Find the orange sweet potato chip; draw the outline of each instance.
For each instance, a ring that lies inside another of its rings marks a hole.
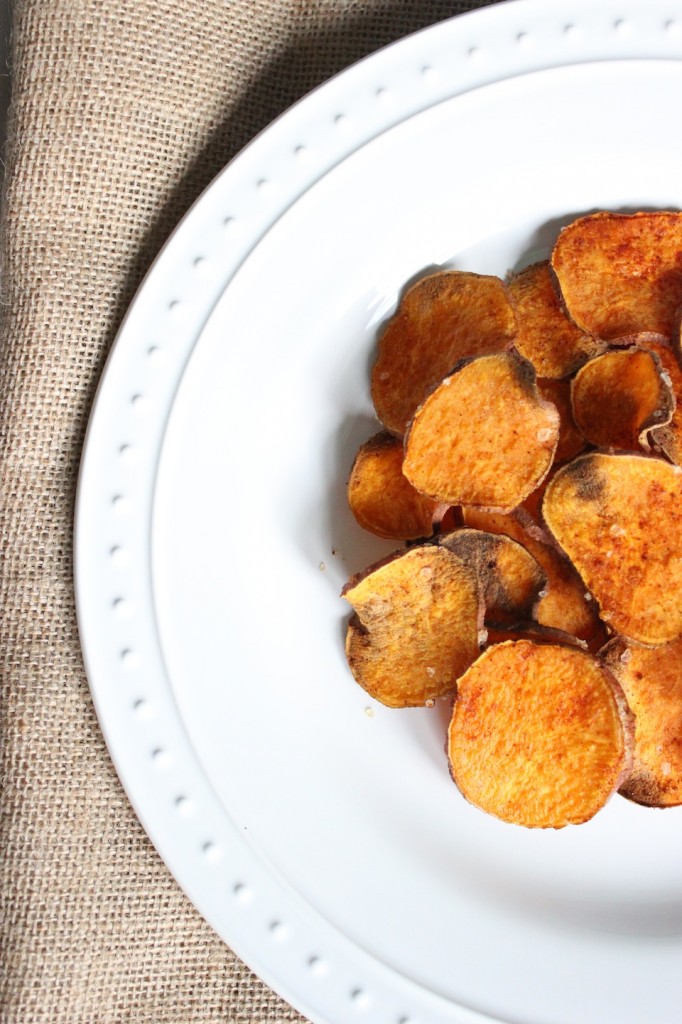
[[[617,632],[643,644],[652,646],[672,642],[682,635],[682,470],[650,455],[594,453],[582,455],[557,471],[546,491],[542,507],[545,522],[578,571],[601,607],[601,619]]]
[[[610,340],[644,331],[656,332],[671,337],[677,311],[682,302],[682,213],[660,211],[627,215],[605,212],[594,214],[577,219],[560,232],[551,256],[551,264],[557,278],[564,303],[571,318],[579,328],[600,338]]]
[[[579,329],[565,314],[548,261],[543,261],[532,265],[512,276],[508,282],[509,293],[517,313],[517,330],[515,345],[518,351],[533,364],[539,377],[552,378],[563,378],[569,376],[585,362],[604,350],[605,344]]]
[[[406,451],[403,472],[417,490],[437,500],[455,505],[485,507],[504,511],[514,508],[538,486],[551,466],[559,436],[559,415],[555,407],[543,399],[538,390],[532,365],[514,353],[501,353],[480,357],[465,363],[432,392],[415,415],[405,440]]]
[[[437,502],[417,492],[404,476],[402,470],[404,451],[402,442],[385,431],[374,436],[362,445],[355,458],[348,485],[348,498],[350,507],[357,521],[362,527],[380,537],[407,540],[431,535],[438,507]]]
[[[439,543],[460,557],[464,563],[474,568],[482,590],[482,597],[485,607],[485,620],[498,623],[521,621],[530,617],[539,594],[546,582],[544,573],[532,555],[511,538],[473,529],[460,529],[440,538]]]
[[[572,382],[571,395],[574,421],[585,438],[594,445],[633,450],[643,444],[648,447],[646,435],[650,428],[668,423],[673,415],[674,401],[671,389],[658,357],[649,350],[633,346],[613,349],[586,363],[578,372]]]
[[[682,465],[682,371],[678,357],[665,337],[651,333],[645,333],[633,339],[639,346],[648,350],[656,356],[661,364],[663,381],[671,388],[675,407],[670,420],[667,424],[653,428],[649,434],[650,444],[656,450],[662,451],[675,465]]]
[[[559,414],[560,420],[559,440],[554,458],[555,465],[569,461],[586,448],[586,440],[578,428],[574,420],[571,399],[571,382],[567,380],[538,379],[537,384],[541,394],[545,400],[555,405]]]
[[[492,646],[485,651],[460,679],[448,736],[448,752],[453,780],[467,800],[486,812],[508,822],[532,828],[557,828],[589,821],[619,787],[629,766],[630,721],[626,703],[616,681],[595,657],[571,645],[536,644],[526,639]]]
[[[590,642],[600,629],[597,605],[587,593],[585,585],[567,558],[552,544],[550,539],[522,508],[506,515],[465,508],[463,514],[465,524],[469,527],[509,536],[523,546],[535,559],[545,573],[547,582],[541,591],[532,616],[541,626],[560,630],[579,639]]]
[[[390,707],[419,706],[455,691],[458,678],[478,654],[483,611],[478,580],[475,571],[448,549],[435,545],[422,545],[410,549],[374,565],[351,579],[342,593],[355,610],[347,631],[346,654],[353,677],[370,695]]]
[[[602,658],[619,682],[635,718],[634,753],[632,769],[620,790],[622,794],[639,803],[659,807],[682,805],[682,642],[649,649],[633,645],[619,637],[609,642],[602,652]]]
[[[499,278],[457,271],[443,271],[422,279],[405,293],[394,316],[389,322],[380,340],[378,356],[372,372],[371,391],[377,415],[386,428],[400,436],[404,433],[411,418],[430,390],[448,374],[461,359],[508,349],[513,341],[515,330],[515,315],[504,284]]]

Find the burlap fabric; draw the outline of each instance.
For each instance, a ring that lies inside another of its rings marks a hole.
[[[2,876],[0,942],[2,969],[1,1003],[3,1024],[78,1024],[297,1021],[302,1019],[249,972],[213,933],[180,892],[143,833],[119,785],[95,719],[81,661],[72,587],[72,511],[82,440],[98,376],[128,302],[169,231],[218,170],[258,131],[300,96],[345,66],[406,33],[481,4],[438,0],[183,0],[17,0],[12,49],[13,82],[2,233],[0,392],[2,479],[0,647],[3,667],[0,850]]]

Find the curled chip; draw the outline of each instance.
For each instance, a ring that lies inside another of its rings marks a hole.
[[[604,350],[605,344],[579,329],[566,315],[561,304],[550,267],[546,260],[532,265],[512,276],[508,282],[508,289],[517,313],[517,331],[515,346],[519,352],[533,364],[539,377],[552,378],[563,378],[569,376],[585,362]]]
[[[594,445],[624,449],[636,449],[642,444],[648,447],[646,435],[649,429],[669,422],[673,414],[674,398],[658,357],[650,351],[638,347],[615,348],[586,363],[578,372],[572,382],[571,395],[574,421],[586,439]]]
[[[465,508],[462,513],[465,524],[469,527],[505,535],[515,540],[531,553],[546,575],[547,583],[541,591],[533,612],[533,618],[543,627],[558,629],[579,639],[591,642],[600,629],[597,605],[587,596],[585,585],[566,557],[553,546],[550,539],[522,508],[506,515]]]
[[[515,331],[515,316],[505,286],[499,278],[457,271],[443,271],[422,279],[405,293],[394,316],[389,322],[380,340],[378,356],[372,372],[371,392],[377,415],[386,428],[400,436],[404,433],[413,414],[430,390],[446,376],[461,359],[508,349],[513,342]]]
[[[389,707],[421,706],[438,697],[450,694],[455,690],[458,678],[477,656],[483,613],[476,573],[453,553],[436,545],[425,545],[409,549],[371,567],[351,579],[342,593],[355,610],[347,631],[346,654],[353,677],[371,695]]]
[[[481,587],[486,620],[499,623],[520,621],[530,617],[539,594],[546,582],[544,573],[534,558],[519,544],[507,536],[493,534],[473,529],[462,529],[441,537],[439,543],[460,557],[464,563],[474,568]]]
[[[406,451],[403,472],[417,490],[437,500],[456,505],[467,505],[507,511],[518,505],[539,485],[551,466],[559,435],[559,415],[555,407],[543,399],[538,391],[532,364],[514,354],[498,353],[468,361],[450,377],[446,378],[424,402],[415,415],[405,440]]]
[[[350,507],[358,523],[368,531],[385,538],[406,540],[429,536],[432,532],[434,520],[438,510],[437,502],[417,492],[403,475],[402,469],[404,452],[402,441],[383,431],[365,442],[358,451],[352,469],[348,486],[348,498]]]
[[[554,464],[560,464],[572,459],[586,447],[586,440],[574,421],[571,399],[571,382],[567,380],[560,380],[538,379],[538,387],[543,398],[556,406],[560,419],[559,439],[554,459]]]
[[[674,328],[676,313],[682,302],[682,213],[661,211],[635,214],[597,213],[577,219],[561,231],[553,249],[551,260],[568,313],[578,327],[602,339],[610,340],[644,331],[656,332],[670,337]]]
[[[448,752],[453,780],[467,800],[483,810],[507,822],[533,828],[559,828],[588,821],[618,789],[629,766],[630,717],[619,686],[608,671],[593,656],[570,645],[541,644],[522,639],[489,647],[460,679],[448,736]]]
[[[634,755],[632,769],[620,789],[622,794],[639,803],[651,806],[664,807],[682,804],[682,642],[651,649],[629,645],[623,638],[615,638],[602,651],[602,659],[619,681],[635,719]]]
[[[652,456],[596,453],[584,454],[558,470],[547,488],[541,509],[545,522],[576,568],[601,607],[601,618],[618,633],[649,646],[668,643],[682,636],[682,473],[678,468]]]
[[[633,341],[654,354],[661,363],[663,380],[671,388],[675,407],[670,421],[666,424],[652,428],[649,435],[651,445],[658,450],[663,451],[668,458],[677,465],[682,465],[682,372],[678,358],[668,342],[663,336],[650,333],[646,333],[635,337]]]

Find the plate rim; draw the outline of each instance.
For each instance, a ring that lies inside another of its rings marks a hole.
[[[128,547],[133,553],[150,521],[130,507],[129,495],[143,492],[151,516],[155,478],[145,480],[120,446],[115,458],[129,467],[116,473],[125,484],[102,491],[102,480],[93,467],[101,453],[100,426],[106,419],[105,402],[122,387],[120,370],[131,369],[145,382],[152,359],[167,356],[165,389],[171,398],[181,381],[184,366],[216,302],[251,251],[293,203],[340,162],[382,132],[443,100],[530,71],[601,59],[624,60],[651,57],[650,40],[623,32],[628,16],[642,15],[635,0],[608,1],[595,13],[588,0],[570,4],[562,0],[507,0],[434,24],[363,59],[308,94],[265,129],[217,175],[175,228],[145,277],[122,322],[99,383],[86,432],[77,489],[74,526],[74,578],[79,635],[92,698],[108,748],[124,788],[143,827],[184,892],[229,946],[276,992],[317,1024],[338,1024],[351,1012],[362,1011],[366,1019],[410,1020],[412,1009],[428,1012],[430,1021],[469,1024],[496,1019],[426,992],[385,965],[375,964],[368,984],[366,965],[356,958],[350,942],[341,935],[338,949],[348,962],[334,961],[333,970],[312,946],[293,964],[291,942],[273,944],[263,958],[261,939],[253,939],[262,929],[240,919],[236,932],[226,937],[224,920],[216,926],[216,914],[190,877],[194,860],[211,878],[219,878],[226,848],[233,860],[240,837],[203,838],[182,852],[171,850],[179,806],[159,812],[154,806],[161,790],[178,790],[166,745],[148,738],[158,694],[138,697],[137,680],[145,664],[144,633],[153,648],[153,615],[139,620],[140,642],[124,640],[131,628],[122,599],[108,594],[115,619],[116,665],[106,666],[114,651],[102,654],[102,631],[111,627],[110,618],[94,608],[107,588],[93,577],[92,545],[132,529],[131,540],[118,546],[118,563]],[[228,273],[203,279],[196,302],[165,296],[165,282],[174,275],[173,263],[186,263],[184,274],[203,273],[202,255],[189,262],[180,255],[201,219],[213,220],[210,208],[241,189],[251,221],[240,238],[240,218],[223,214],[215,251],[224,252],[226,238],[238,238]],[[428,84],[409,109],[401,108],[349,127],[337,101],[367,90],[367,82],[399,74],[408,58],[417,59],[419,80]],[[582,19],[593,22],[602,21],[601,57],[595,56],[595,35],[572,40],[569,60],[548,63],[528,42],[528,28],[550,20],[567,35]],[[161,302],[164,306],[164,325],[178,343],[173,354],[154,344],[141,351],[140,338],[146,334],[148,317]],[[657,0],[645,14],[663,30],[658,59],[682,60],[682,44],[663,17],[668,8]],[[443,42],[460,47],[461,75],[442,82],[429,55]],[[294,156],[284,190],[257,169],[280,159],[282,144]],[[311,152],[291,140],[302,137],[301,128],[323,116],[322,147],[300,171]],[[131,417],[155,417],[154,400],[146,410],[146,389],[127,386]],[[237,880],[223,895],[225,905],[249,910],[248,886]],[[502,47],[492,64],[480,61],[482,48],[470,42],[494,37],[493,49]],[[154,456],[153,443],[163,438],[163,423],[157,421],[145,459],[157,472],[159,448]],[[93,529],[94,518],[99,515],[121,526]],[[118,707],[120,678],[125,679],[125,706]],[[281,918],[274,910],[268,914],[270,934]],[[248,864],[253,853],[245,841],[239,852]],[[278,881],[267,893],[276,909]],[[113,565],[115,544],[107,548],[107,565]],[[130,735],[141,736],[134,752],[129,745]],[[421,1005],[414,1007],[415,989],[419,989]],[[305,909],[297,925],[306,923]]]

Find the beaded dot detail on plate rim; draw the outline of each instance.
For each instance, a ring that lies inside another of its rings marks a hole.
[[[289,930],[285,924],[279,920],[273,920],[269,926],[269,931],[272,939],[278,942],[282,942],[288,939],[289,935]]]
[[[307,965],[312,973],[317,976],[324,976],[327,972],[327,966],[324,960],[320,957],[316,955],[312,955],[308,958]]]
[[[244,882],[238,882],[234,884],[232,891],[235,898],[242,905],[246,905],[252,902],[253,896],[251,889]]]
[[[351,991],[350,996],[355,1007],[359,1010],[365,1010],[370,1006],[371,1000],[367,992],[364,989],[356,988]]]

